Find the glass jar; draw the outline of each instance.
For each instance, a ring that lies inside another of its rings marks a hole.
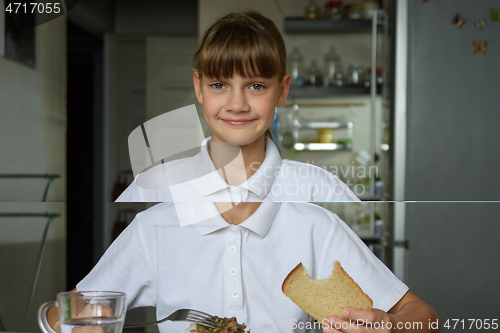
[[[373,16],[374,12],[375,14],[379,8],[377,1],[371,0],[366,0],[364,3],[364,17],[371,20]]]
[[[377,86],[381,86],[383,83],[383,72],[382,67],[376,67],[376,82]],[[370,87],[371,85],[371,77],[372,69],[370,66],[367,71],[365,75],[364,84],[365,87]]]
[[[318,143],[333,143],[334,139],[333,134],[333,130],[331,129],[319,129],[318,132]]]
[[[363,76],[363,86],[366,86],[364,87],[369,88],[371,85],[371,68],[368,68],[368,69]]]
[[[333,86],[337,86],[339,87],[344,85],[345,77],[343,73],[344,73],[341,65],[339,64],[334,75],[333,83],[332,84]]]
[[[325,73],[328,77],[329,82],[333,83],[334,82],[335,74],[340,63],[340,58],[336,51],[336,49],[334,46],[330,46],[329,52],[326,54],[325,59]]]
[[[324,16],[326,19],[330,19],[334,20],[341,19],[343,16],[342,4],[342,0],[330,0],[325,3],[325,11]]]
[[[307,70],[306,80],[306,84],[309,85],[315,86],[316,85],[321,85],[322,82],[321,77],[320,71],[317,65],[316,59],[312,59],[310,64]]]
[[[305,18],[308,19],[319,19],[321,18],[321,14],[320,7],[316,5],[316,0],[309,0],[309,4],[306,8],[306,13]]]
[[[376,67],[376,79],[377,85],[381,86],[382,85],[384,80],[383,77],[383,71],[382,67]]]
[[[346,18],[351,19],[363,19],[364,17],[364,6],[361,4],[349,4],[345,5],[345,12],[344,14]]]
[[[330,86],[332,81],[328,76],[328,74],[323,74],[322,79],[322,86],[324,87],[328,87]]]
[[[348,71],[347,82],[350,85],[361,85],[363,82],[363,66],[359,63],[354,63],[352,64],[351,64]]]

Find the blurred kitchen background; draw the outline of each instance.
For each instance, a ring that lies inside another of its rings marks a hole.
[[[196,103],[206,137],[210,134],[192,88],[192,58],[205,28],[222,15],[235,10],[256,9],[274,21],[284,36],[288,54],[288,70],[294,76],[288,102],[277,110],[273,135],[283,157],[316,164],[338,175],[364,201],[360,203],[317,203],[341,216],[412,291],[435,309],[442,319],[498,319],[495,300],[500,296],[499,278],[500,186],[499,176],[500,112],[497,95],[500,90],[500,3],[495,0],[375,0],[313,1],[305,0],[243,1],[217,0],[181,1],[81,0],[65,15],[15,35],[2,3],[0,7],[0,180],[0,330],[39,332],[35,317],[39,304],[55,298],[58,292],[72,289],[90,270],[111,242],[138,212],[152,204],[137,203],[121,204],[111,203],[133,179],[128,152],[127,135],[144,122],[166,112]],[[152,309],[131,311],[131,321],[152,320]]]

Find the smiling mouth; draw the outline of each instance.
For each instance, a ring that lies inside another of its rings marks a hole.
[[[243,119],[220,119],[227,124],[234,126],[241,126],[246,125],[254,121],[254,119],[247,120]]]

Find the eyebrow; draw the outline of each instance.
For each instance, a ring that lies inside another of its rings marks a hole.
[[[271,80],[276,77],[267,78],[259,75],[251,75],[253,76],[243,77],[244,80]],[[222,81],[227,79],[231,79],[235,76],[233,74],[233,77],[210,77],[206,76],[204,77],[208,80],[215,81]]]

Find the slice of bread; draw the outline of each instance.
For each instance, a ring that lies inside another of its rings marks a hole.
[[[346,273],[338,261],[335,261],[333,270],[331,274],[327,279],[319,280],[312,279],[308,274],[304,266],[300,263],[290,272],[283,282],[282,289],[283,293],[301,308],[315,319],[322,324],[327,324],[329,316],[334,315],[340,318],[345,319],[341,314],[343,308],[348,307],[364,310],[371,310],[373,303],[369,296],[365,294],[355,281]]]

